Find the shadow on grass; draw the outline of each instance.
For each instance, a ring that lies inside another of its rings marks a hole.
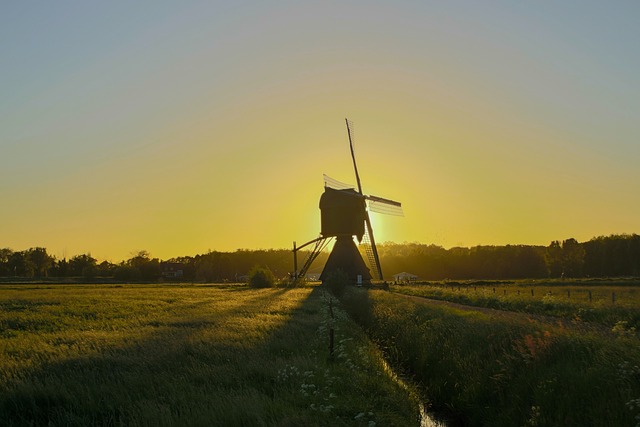
[[[300,357],[305,357],[321,316],[317,287],[303,297],[300,290],[280,289],[254,290],[244,289],[219,295],[234,299],[221,308],[215,301],[199,301],[186,303],[170,316],[151,320],[143,324],[141,333],[121,334],[119,345],[109,345],[91,354],[80,354],[60,361],[43,354],[43,361],[11,377],[13,381],[0,385],[0,424],[7,426],[19,425],[294,425],[305,418],[287,401],[278,401],[275,381],[280,367]]]

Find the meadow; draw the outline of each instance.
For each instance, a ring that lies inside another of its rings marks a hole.
[[[631,333],[640,331],[640,282],[636,280],[584,280],[574,279],[561,281],[537,280],[522,280],[510,282],[500,281],[447,281],[392,285],[391,290],[402,294],[420,296],[434,299],[454,302],[467,305],[556,317],[566,322],[596,324],[609,329],[616,328]]]
[[[453,422],[473,426],[640,426],[640,341],[634,331],[627,328],[579,328],[569,319],[551,320],[521,313],[464,306],[377,290],[348,289],[343,298],[343,304],[350,314],[382,348],[391,363],[412,377],[437,411],[448,413]],[[456,290],[439,290],[438,297],[445,298],[461,294]],[[420,286],[411,286],[402,288],[408,293],[419,294]],[[466,296],[474,291],[467,289]]]
[[[183,285],[1,285],[0,290],[0,426],[50,425],[144,426],[207,425],[243,426],[358,425],[371,427],[377,425],[417,426],[417,403],[413,393],[390,376],[378,350],[321,287],[285,289],[251,289],[241,285],[207,286]],[[329,353],[329,329],[335,331],[333,355]]]

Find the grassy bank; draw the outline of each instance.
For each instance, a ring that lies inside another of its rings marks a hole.
[[[411,300],[405,297],[382,291],[367,291],[350,289],[343,298],[348,311],[382,347],[393,363],[412,373],[421,384],[434,407],[449,412],[464,424],[476,426],[632,426],[639,422],[640,374],[640,343],[634,335],[622,333],[615,337],[593,333],[581,333],[571,328],[535,322],[522,315],[502,317],[475,310],[463,310],[440,304]]]
[[[415,407],[405,391],[384,373],[379,353],[357,326],[335,306],[333,320],[329,315],[329,300],[320,288],[252,290],[242,286],[91,286],[15,286],[0,288],[0,425],[136,425],[147,426],[201,425],[250,426],[347,425],[415,425]],[[328,330],[332,325],[335,331],[335,350],[332,358],[328,353]]]

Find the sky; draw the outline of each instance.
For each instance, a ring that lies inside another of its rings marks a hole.
[[[219,250],[287,248],[318,237],[320,230],[319,198],[323,190],[323,173],[341,181],[355,183],[344,118],[353,120],[356,155],[364,193],[402,201],[405,217],[371,214],[376,240],[456,246],[519,244],[548,245],[551,241],[572,238],[583,241],[602,235],[640,232],[640,54],[640,4],[636,1],[270,1],[64,1],[2,2],[0,6],[0,247],[22,250],[40,245],[59,258],[88,253],[101,260],[119,261],[142,249],[161,259]]]

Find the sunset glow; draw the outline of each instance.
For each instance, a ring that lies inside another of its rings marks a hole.
[[[447,247],[486,244],[543,244],[571,237],[583,241],[599,235],[640,232],[640,119],[639,3],[633,2],[394,2],[248,2],[240,3],[208,2],[153,2],[134,3],[16,2],[0,6],[0,245],[18,250],[41,245],[58,258],[89,252],[97,258],[117,261],[142,248],[160,258],[242,248],[284,248],[317,237],[320,230],[319,198],[323,190],[323,172],[344,182],[354,182],[344,117],[354,121],[356,154],[364,192],[403,202],[404,218],[372,214],[377,241],[414,241]]]

